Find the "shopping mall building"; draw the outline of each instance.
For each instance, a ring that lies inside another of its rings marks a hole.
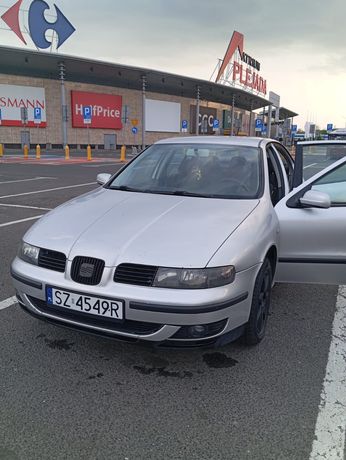
[[[116,145],[147,145],[165,137],[201,134],[238,135],[267,135],[269,129],[271,136],[289,138],[292,119],[298,114],[282,107],[277,107],[276,113],[281,115],[276,120],[269,116],[274,101],[268,99],[266,80],[260,76],[260,63],[241,51],[233,37],[225,57],[216,70],[216,82],[172,74],[162,71],[146,69],[82,58],[16,48],[0,47],[0,143],[5,144],[5,149],[18,148],[26,144],[40,144],[47,148],[60,148],[66,143],[72,148],[82,148],[89,143],[99,149],[114,149]],[[258,123],[258,118],[262,118],[262,128]]]

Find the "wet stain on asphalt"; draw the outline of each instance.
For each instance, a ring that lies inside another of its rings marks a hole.
[[[144,360],[148,366],[148,367],[157,368],[166,368],[170,365],[169,361],[165,359],[158,356],[149,356],[151,357],[144,358]]]
[[[220,369],[223,368],[229,368],[234,367],[237,363],[238,365],[238,361],[235,360],[222,353],[217,352],[203,355],[203,360],[209,367],[214,368]]]
[[[11,450],[4,448],[0,446],[0,459],[3,460],[19,460],[19,458],[16,453],[15,453]]]
[[[71,350],[71,349],[74,344],[75,343],[68,343],[67,340],[50,340],[46,338],[45,337],[45,342],[49,348],[54,349],[65,351],[67,351]]]
[[[95,375],[93,375],[88,377],[88,380],[93,380],[97,378],[101,378],[105,375],[103,373],[99,373]]]
[[[164,367],[153,367],[137,366],[133,366],[133,368],[139,372],[144,375],[151,375],[155,374],[158,376],[168,378],[177,378],[179,379],[192,378],[193,376],[192,372],[186,371],[180,371],[182,372],[174,371],[169,371]]]

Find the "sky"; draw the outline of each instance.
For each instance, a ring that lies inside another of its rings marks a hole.
[[[244,51],[261,63],[261,74],[267,81],[268,90],[281,95],[281,105],[300,114],[295,120],[302,129],[306,121],[316,122],[323,130],[329,122],[336,127],[346,127],[346,0],[261,0],[149,0],[45,0],[53,8],[54,3],[58,6],[76,28],[76,32],[60,49],[59,53],[92,58],[164,71],[209,80],[219,59],[223,58],[234,29],[245,35]],[[14,33],[6,29],[6,24],[0,20],[0,45],[25,47]],[[0,16],[17,1],[15,0],[0,0]],[[28,9],[32,0],[23,0],[23,9]],[[32,42],[28,38],[28,46],[34,49]]]

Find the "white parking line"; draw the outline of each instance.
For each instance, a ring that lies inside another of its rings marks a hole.
[[[10,307],[15,304],[17,303],[17,301],[16,297],[12,297],[0,302],[0,311]]]
[[[344,459],[345,440],[346,428],[346,286],[341,286],[338,295],[332,333],[332,339],[320,403],[318,416],[315,429],[315,439],[313,443],[310,460],[319,460],[323,459],[334,460],[340,460]]]
[[[24,179],[20,180],[6,181],[0,182],[0,186],[2,184],[10,184],[24,182],[34,181],[41,180],[54,180],[57,178],[53,177],[35,177],[37,178]]]
[[[315,166],[319,163],[314,163],[309,165],[308,165],[303,168],[304,170],[311,167]]]
[[[51,208],[46,208],[40,207],[28,206],[22,205],[6,204],[0,203],[0,207],[4,207],[17,208],[25,209],[42,210],[50,211],[53,209]]]
[[[25,196],[37,194],[44,193],[61,190],[74,188],[88,186],[93,185],[97,186],[96,185],[98,184],[94,181],[95,182],[80,184],[68,186],[60,187],[49,189],[35,191],[22,193],[10,195],[0,196],[0,199],[17,197],[21,196]]]
[[[14,225],[17,224],[27,222],[32,220],[36,220],[42,217],[43,217],[43,215],[39,215],[39,216],[27,218],[25,219],[14,221],[1,224],[0,223],[0,228],[1,228]]]
[[[87,164],[83,164],[80,166],[87,168],[107,167],[105,166],[109,167],[114,166],[114,162],[110,162],[108,163],[92,164],[93,165]]]

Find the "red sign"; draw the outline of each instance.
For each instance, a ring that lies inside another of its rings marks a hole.
[[[216,80],[217,84],[221,80],[225,80],[229,81],[230,76],[232,75],[233,82],[237,82],[242,85],[264,94],[267,93],[267,81],[256,72],[260,70],[260,63],[256,60],[244,52],[244,35],[236,31],[235,30],[218,73]],[[232,60],[235,56],[237,51],[238,51],[240,59],[243,63],[238,62],[235,58],[232,65]],[[230,67],[234,68],[232,72],[226,70]]]
[[[91,128],[98,129],[114,129],[118,130],[122,129],[122,122],[121,118],[122,110],[122,96],[75,91],[71,91],[72,115],[72,126],[76,128],[83,128],[85,127],[83,115],[83,107],[87,106],[91,106],[92,110],[91,124],[87,125]]]
[[[233,67],[233,81],[239,80],[240,84],[250,87],[250,88],[262,93],[265,94],[267,93],[267,88],[266,81],[255,72],[250,69],[251,68],[246,67],[241,64],[234,62]]]

